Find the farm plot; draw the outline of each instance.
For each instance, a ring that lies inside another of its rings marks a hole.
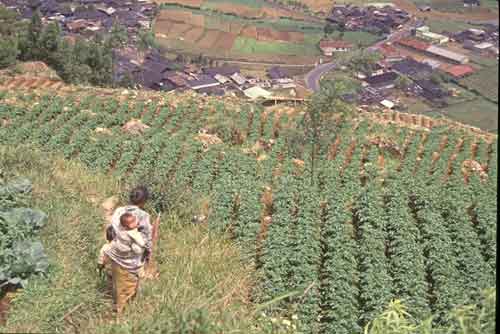
[[[215,55],[227,57],[265,57],[269,55],[287,55],[293,57],[320,55],[316,45],[322,30],[321,24],[312,23],[280,18],[275,20],[262,19],[258,20],[251,20],[223,14],[219,14],[198,10],[188,11],[184,9],[170,6],[169,9],[161,10],[154,29],[159,41],[166,46],[172,48],[190,52],[194,50],[200,51],[207,55]],[[361,41],[367,36],[359,36],[361,43],[367,43]]]
[[[312,167],[310,146],[305,139],[302,117],[267,111],[256,105],[239,103],[237,112],[219,99],[196,100],[167,98],[162,101],[119,100],[89,96],[78,101],[51,95],[20,95],[15,98],[26,102],[26,107],[11,104],[13,96],[2,94],[0,101],[0,119],[8,119],[8,125],[0,127],[0,141],[8,145],[30,143],[81,161],[91,169],[112,174],[130,184],[140,181],[151,186],[155,195],[151,200],[156,210],[165,210],[164,197],[183,192],[190,204],[209,199],[208,228],[228,234],[254,262],[261,278],[255,299],[262,303],[275,301],[271,311],[289,316],[297,314],[303,333],[360,333],[367,322],[381,312],[391,299],[401,299],[418,320],[433,314],[435,326],[448,325],[447,314],[454,305],[478,301],[482,289],[495,286],[496,247],[497,141],[452,128],[440,127],[425,131],[372,122],[362,117],[338,122],[335,132],[325,133],[318,143],[316,167]],[[141,136],[132,135],[121,128],[129,119],[143,117],[151,127]],[[216,144],[203,143],[197,135],[201,127],[220,139]],[[389,120],[410,119],[415,116],[392,113]],[[301,292],[280,301],[275,300],[291,291]],[[109,134],[96,135],[97,128],[108,128]],[[471,159],[481,167],[469,168]]]

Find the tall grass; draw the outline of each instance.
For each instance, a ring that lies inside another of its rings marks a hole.
[[[40,235],[52,265],[48,277],[33,277],[26,288],[18,293],[10,308],[6,325],[0,328],[0,332],[107,333],[267,333],[266,325],[254,326],[255,321],[254,310],[249,300],[252,278],[250,266],[242,263],[238,249],[222,236],[211,233],[203,226],[189,224],[181,221],[174,212],[166,214],[160,225],[160,237],[156,255],[160,275],[158,279],[145,281],[138,296],[129,306],[121,319],[116,320],[111,313],[110,299],[106,296],[105,283],[99,276],[96,269],[96,255],[104,240],[103,229],[105,223],[101,215],[100,203],[109,196],[126,192],[126,187],[108,176],[89,172],[78,163],[64,161],[55,156],[48,156],[23,147],[16,148],[0,146],[0,168],[9,176],[22,176],[30,178],[35,186],[31,205],[49,213],[49,223]]]

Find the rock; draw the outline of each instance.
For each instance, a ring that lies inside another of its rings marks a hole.
[[[124,124],[122,128],[123,131],[133,134],[138,135],[144,133],[144,131],[150,128],[148,125],[144,124],[141,120],[137,119],[131,119],[131,120]]]
[[[304,161],[302,160],[296,159],[292,159],[293,164],[297,167],[302,168],[304,167]]]
[[[210,145],[214,145],[221,144],[223,143],[221,139],[216,135],[212,135],[207,133],[200,133],[194,138],[198,141],[202,143],[204,148],[207,149]]]
[[[107,128],[97,127],[94,131],[97,133],[103,133],[101,134],[111,135],[112,133],[112,131],[111,130]]]
[[[8,119],[0,119],[0,124],[2,127],[6,127],[10,125],[11,123],[12,122]]]

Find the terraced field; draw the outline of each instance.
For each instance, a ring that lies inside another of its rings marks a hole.
[[[140,99],[117,94],[103,97],[91,94],[59,96],[52,94],[27,94],[3,91],[0,95],[0,141],[7,144],[33,143],[46,150],[58,152],[68,159],[79,159],[90,168],[114,175],[131,184],[149,183],[157,195],[153,200],[158,208],[169,208],[173,200],[199,201],[211,229],[227,232],[254,264],[261,280],[254,299],[265,302],[298,290],[272,307],[285,314],[297,314],[306,333],[355,333],[382,310],[392,298],[400,298],[418,319],[433,315],[436,326],[447,324],[447,312],[455,305],[478,300],[482,289],[495,286],[496,254],[497,138],[492,135],[459,127],[441,126],[431,119],[397,114],[380,114],[336,122],[336,127],[319,145],[315,170],[309,161],[312,153],[303,132],[300,114],[267,111],[258,106],[241,102],[234,105],[218,99],[167,97],[159,94]],[[139,119],[150,127],[139,135],[123,131],[123,125],[131,119]]]

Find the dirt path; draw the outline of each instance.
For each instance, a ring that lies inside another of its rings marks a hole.
[[[491,12],[484,8],[479,9],[472,11],[468,13],[461,13],[441,12],[433,10],[429,12],[421,12],[413,2],[409,0],[393,0],[392,2],[398,7],[420,18],[441,19],[457,20],[468,21],[493,21],[498,22],[498,13]]]

